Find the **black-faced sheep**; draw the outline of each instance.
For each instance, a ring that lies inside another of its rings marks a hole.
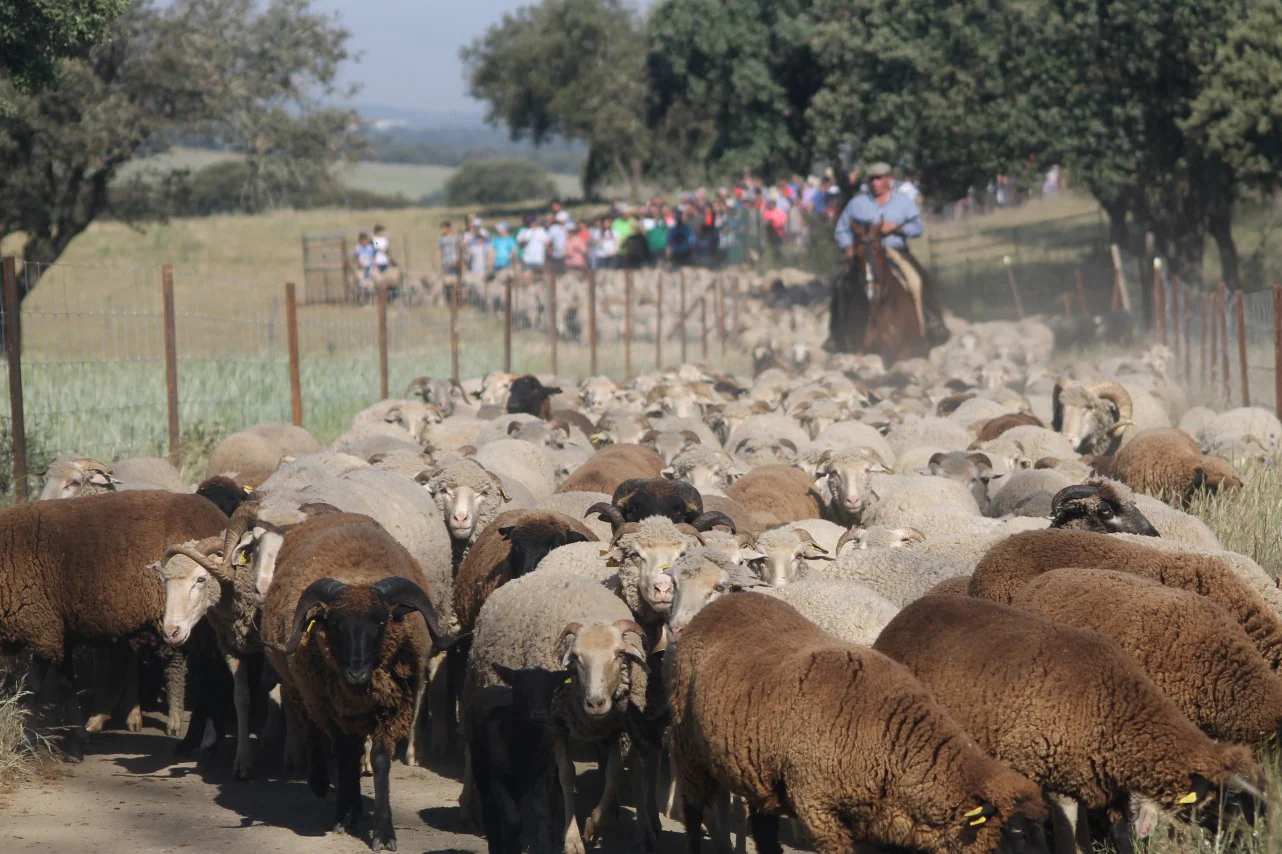
[[[778,852],[778,815],[794,814],[820,854],[848,852],[861,842],[937,852],[1046,851],[1041,826],[1047,815],[1037,786],[983,753],[921,684],[900,665],[868,648],[847,644],[826,635],[787,604],[763,595],[741,594],[719,598],[697,614],[663,658],[671,711],[674,767],[683,796],[688,851],[698,854],[702,817],[722,788],[749,801],[754,839],[760,852]]]
[[[1187,719],[1115,641],[1096,632],[1059,624],[1009,606],[964,596],[928,596],[907,605],[879,636],[873,648],[904,664],[956,718],[982,749],[1039,784],[1049,794],[1072,799],[1093,810],[1109,810],[1116,838],[1130,838],[1125,821],[1131,794],[1138,795],[1174,812],[1190,804],[1205,808],[1230,788],[1258,796],[1261,773],[1246,748],[1214,742]],[[1202,815],[1220,812],[1210,807]]]
[[[1218,457],[1205,456],[1195,442],[1183,431],[1173,428],[1142,430],[1117,452],[1112,461],[1111,476],[1124,482],[1137,491],[1154,496],[1173,505],[1186,506],[1196,492],[1203,490],[1213,492],[1241,487],[1242,483],[1228,462]]]
[[[550,398],[562,391],[559,387],[545,387],[534,375],[524,375],[512,381],[507,398],[506,409],[507,413],[522,413],[536,416],[545,420],[551,416]]]
[[[1055,622],[1095,630],[1116,640],[1184,714],[1214,739],[1261,748],[1278,736],[1282,718],[1282,679],[1271,672],[1243,629],[1228,612],[1204,597],[1126,573],[1107,570],[1061,569],[1042,574],[1019,591],[1012,604]]]
[[[149,565],[162,557],[167,543],[201,539],[219,534],[228,518],[202,496],[154,491],[134,491],[19,505],[0,512],[0,550],[8,557],[0,575],[0,653],[9,654],[26,648],[35,656],[37,681],[55,665],[64,692],[73,689],[72,651],[78,642],[114,642],[155,631],[164,611],[164,589]],[[181,692],[170,698],[170,733],[177,735],[181,714]],[[83,749],[84,732],[76,729],[64,745],[73,757]],[[80,723],[77,709],[70,708],[76,727]]]
[[[549,552],[568,543],[597,541],[597,537],[582,522],[558,513],[517,510],[500,514],[482,532],[460,566],[454,588],[454,612],[460,634],[470,632],[477,616],[489,595],[500,586],[533,571]]]
[[[462,700],[466,710],[479,689],[499,683],[494,664],[514,669],[538,668],[550,673],[571,672],[556,685],[551,704],[553,752],[564,801],[564,822],[559,837],[567,854],[584,854],[584,839],[592,840],[615,811],[622,771],[622,739],[636,713],[644,713],[647,693],[646,650],[643,635],[622,601],[593,580],[538,570],[501,587],[487,600],[478,617]],[[575,772],[570,753],[570,739],[606,747],[605,785],[601,800],[589,817],[581,835],[575,815]],[[639,787],[638,836],[643,848],[652,847],[659,829],[652,782]],[[475,804],[469,748],[460,803],[467,815]],[[465,733],[465,745],[473,741],[471,732]],[[640,770],[635,752],[634,768]]]
[[[1210,556],[1153,549],[1112,536],[1072,530],[1045,530],[1019,533],[996,543],[976,565],[969,589],[970,595],[1008,604],[1025,584],[1046,571],[1061,568],[1089,568],[1121,570],[1203,595],[1225,608],[1238,620],[1275,673],[1282,665],[1282,619],[1228,564]]]
[[[327,740],[333,749],[338,774],[335,824],[356,837],[364,820],[360,791],[360,765],[367,737],[370,741],[375,797],[371,828],[373,850],[396,850],[396,837],[390,809],[390,761],[399,741],[410,738],[423,692],[428,658],[441,637],[427,584],[411,555],[372,519],[355,514],[335,513],[308,519],[286,537],[263,612],[263,638],[270,660],[282,679],[292,742],[296,729],[303,729],[313,749],[309,784],[316,795],[323,797],[330,783],[323,746]]]
[[[660,477],[647,480],[639,479],[625,481],[616,488],[611,503],[594,505],[588,512],[599,514],[602,519],[610,522],[615,529],[627,522],[637,522],[660,515],[676,523],[687,523],[699,530],[722,524],[733,528],[733,522],[723,514],[704,511],[702,499],[697,490],[689,484]]]
[[[1057,492],[1051,502],[1051,528],[1084,530],[1100,533],[1129,533],[1153,537],[1161,536],[1158,531],[1136,505],[1134,493],[1125,484],[1102,478],[1094,478],[1083,484],[1070,485]]]
[[[228,477],[219,475],[207,479],[199,484],[194,493],[204,497],[213,503],[226,515],[230,517],[240,505],[253,494],[253,488],[243,485]]]

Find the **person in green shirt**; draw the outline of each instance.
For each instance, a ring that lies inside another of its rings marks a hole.
[[[656,261],[665,257],[667,249],[667,225],[661,216],[656,216],[646,234],[647,243],[652,261]]]
[[[620,204],[610,227],[617,244],[621,249],[624,245],[633,232],[633,222],[627,205]]]

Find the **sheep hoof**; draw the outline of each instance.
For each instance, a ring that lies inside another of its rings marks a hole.
[[[166,728],[166,735],[175,739],[181,735],[183,725],[181,716],[175,717],[172,716],[167,719]]]
[[[615,817],[613,814],[594,811],[588,818],[584,826],[583,839],[587,842],[594,842],[598,840],[603,829],[612,825]]]
[[[641,851],[650,852],[656,850],[657,840],[657,836],[652,826],[650,826],[648,821],[643,820],[640,824],[636,836],[636,845]]]
[[[317,798],[324,798],[328,791],[330,784],[328,773],[323,764],[318,767],[313,767],[308,776],[307,781],[310,789]]]
[[[102,731],[108,721],[110,716],[106,714],[95,714],[90,717],[84,727],[85,731],[89,733],[97,733]]]
[[[142,731],[142,724],[143,722],[141,710],[135,707],[129,713],[126,719],[126,731],[133,733],[137,733]]]
[[[563,854],[586,854],[586,850],[582,839],[576,835],[572,838],[567,838],[564,845]]]
[[[233,771],[232,775],[234,780],[247,780],[251,778],[253,762],[252,755],[238,753],[233,764]]]
[[[375,851],[385,850],[390,851],[396,851],[397,847],[396,836],[390,817],[375,819],[375,826],[372,831],[371,847]]]

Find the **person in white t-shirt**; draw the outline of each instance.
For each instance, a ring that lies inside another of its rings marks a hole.
[[[374,264],[379,272],[385,272],[390,265],[390,257],[389,252],[390,242],[382,225],[375,225],[373,235],[372,243],[374,250]]]
[[[547,261],[547,252],[550,241],[550,236],[543,223],[536,220],[524,231],[522,243],[522,262],[525,268],[533,272],[539,272],[543,270]]]
[[[903,181],[896,184],[895,191],[905,195],[916,204],[919,202],[921,194],[911,176],[906,175]]]

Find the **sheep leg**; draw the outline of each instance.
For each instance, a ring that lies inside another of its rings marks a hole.
[[[707,827],[709,837],[717,854],[732,854],[733,850],[730,840],[729,822],[730,802],[731,797],[729,791],[719,786],[711,809],[707,815]]]
[[[373,748],[370,761],[372,766],[375,795],[372,819],[372,831],[371,846],[374,851],[386,850],[394,852],[397,848],[396,836],[393,824],[390,803],[390,774],[391,756],[388,746],[380,743]],[[358,790],[356,796],[359,803],[360,796]]]
[[[80,700],[75,688],[73,650],[69,645],[64,652],[64,656],[57,669],[57,688],[61,695],[63,707],[62,711],[66,735],[63,740],[62,747],[68,761],[78,762],[82,760],[88,739],[88,734],[83,723],[80,705]]]
[[[142,732],[142,716],[139,698],[140,656],[136,651],[129,650],[124,672],[124,680],[122,689],[123,697],[123,705],[126,710],[126,731],[133,733]]]
[[[1050,815],[1053,839],[1053,849],[1056,854],[1088,854],[1093,850],[1089,838],[1089,829],[1086,822],[1080,821],[1079,803],[1074,798],[1058,795],[1048,795],[1046,800]]]
[[[783,854],[779,841],[780,820],[778,816],[764,813],[754,810],[749,811],[749,821],[752,837],[757,850],[757,854]]]
[[[187,656],[183,649],[171,649],[165,664],[167,707],[166,734],[170,737],[178,737],[182,731],[185,693],[188,667]]]
[[[108,648],[91,648],[89,654],[91,659],[94,676],[91,694],[92,699],[91,712],[85,724],[85,730],[89,733],[101,732],[112,718],[112,712],[125,681],[125,676],[119,671],[127,666],[121,655],[122,644],[117,643]]]
[[[325,749],[325,741],[318,732],[313,730],[309,732],[310,750],[310,768],[307,779],[309,787],[317,798],[324,798],[328,792],[330,781],[327,755]]]
[[[235,655],[226,655],[226,662],[233,676],[234,688],[233,696],[237,722],[237,745],[233,768],[233,780],[248,779],[252,773],[253,760],[252,747],[250,740],[250,693],[248,664]]]
[[[618,811],[618,791],[622,776],[622,762],[620,746],[617,739],[608,744],[604,773],[604,783],[601,799],[586,821],[583,833],[585,841],[590,842],[598,838],[602,829],[615,821]]]
[[[661,752],[657,749],[644,747],[638,743],[634,743],[632,755],[633,789],[636,794],[636,838],[638,846],[645,851],[652,851],[656,845],[658,837],[661,832],[657,806],[657,784]]]
[[[701,854],[701,845],[703,833],[703,805],[692,804],[689,800],[684,800],[682,804],[682,810],[685,826],[685,834],[687,846],[687,854]]]
[[[840,814],[828,806],[803,801],[794,804],[797,816],[811,840],[816,854],[848,854],[854,847],[854,836]]]
[[[282,683],[282,709],[285,720],[285,746],[283,760],[283,769],[286,777],[299,772],[309,767],[308,756],[313,756],[312,766],[314,774],[314,748],[309,752],[309,739],[316,737],[309,735],[311,728],[302,711],[301,699],[296,692]]]
[[[461,665],[454,662],[455,655],[447,653],[442,657],[437,657],[435,665],[430,671],[428,693],[430,736],[430,754],[435,759],[444,759],[450,757],[452,750],[452,733],[457,731],[455,708],[456,692],[451,688],[456,683],[453,679]]]
[[[420,674],[415,695],[415,704],[413,718],[405,754],[405,764],[412,767],[419,764],[419,757],[423,754],[420,743],[421,717],[425,708],[424,701],[428,690],[427,673],[425,672]]]
[[[364,738],[337,731],[330,737],[334,747],[338,780],[336,788],[336,808],[334,832],[344,832],[354,837],[359,837],[362,817],[362,805],[360,793],[360,764],[364,748]]]
[[[579,829],[575,812],[575,770],[569,747],[568,735],[558,733],[555,740],[554,755],[562,795],[564,819],[563,848],[564,854],[585,854],[585,847]]]

